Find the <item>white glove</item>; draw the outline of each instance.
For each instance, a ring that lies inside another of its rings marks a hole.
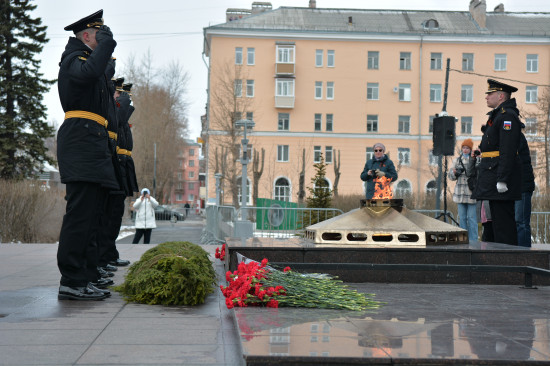
[[[504,182],[497,182],[496,188],[497,186],[497,191],[500,193],[506,193],[504,192],[508,191],[507,184]]]

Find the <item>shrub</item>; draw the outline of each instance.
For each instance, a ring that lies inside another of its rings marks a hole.
[[[45,243],[54,243],[58,241],[60,229],[65,208],[64,191],[59,189],[53,188],[45,190],[41,189],[38,181],[21,180],[23,181],[0,180],[0,214],[0,242]]]
[[[122,285],[115,287],[115,290],[121,293],[127,301],[148,304],[177,305],[195,305],[204,303],[206,296],[213,291],[213,286],[215,282],[215,273],[207,252],[199,246],[189,242],[165,242],[145,252],[139,260],[131,265]]]

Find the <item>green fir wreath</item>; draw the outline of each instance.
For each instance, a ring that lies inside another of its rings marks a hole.
[[[215,273],[207,252],[198,245],[188,242],[165,242],[145,252],[139,261],[133,263],[128,270],[124,283],[114,288],[114,290],[120,292],[126,301],[146,304],[177,305],[195,305],[204,303],[206,296],[214,291]]]

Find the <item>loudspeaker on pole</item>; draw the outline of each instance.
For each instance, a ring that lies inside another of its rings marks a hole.
[[[456,120],[454,116],[439,116],[433,119],[433,156],[453,156],[456,142]]]

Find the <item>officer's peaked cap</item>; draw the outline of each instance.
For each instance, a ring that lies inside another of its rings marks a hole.
[[[128,93],[130,92],[133,85],[132,83],[126,83],[128,84],[123,84],[123,86],[122,86],[124,91]]]
[[[506,92],[511,94],[512,93],[518,91],[518,89],[517,88],[498,81],[491,79],[487,79],[488,85],[488,89],[486,93],[487,94],[489,94],[493,92],[500,91]]]
[[[123,89],[124,78],[122,77],[118,77],[120,78],[112,79],[112,80],[115,86],[115,89],[118,91],[122,92],[123,91],[122,87]]]
[[[64,30],[69,31],[73,31],[75,34],[83,30],[90,28],[98,28],[104,24],[103,17],[103,9],[98,11],[75,22],[65,27]]]

